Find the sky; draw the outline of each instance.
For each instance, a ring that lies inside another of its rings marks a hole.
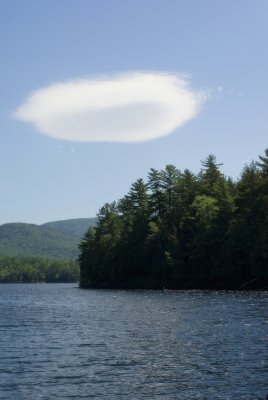
[[[0,208],[0,224],[11,222],[41,223],[71,218],[94,217],[104,203],[119,199],[127,193],[131,184],[138,178],[146,178],[151,167],[158,169],[172,163],[182,170],[187,168],[197,173],[201,166],[200,162],[209,154],[215,154],[224,174],[237,179],[244,165],[258,158],[268,146],[268,81],[267,77],[268,65],[268,4],[267,0],[201,0],[112,0],[0,0],[0,47],[1,51],[0,98]]]

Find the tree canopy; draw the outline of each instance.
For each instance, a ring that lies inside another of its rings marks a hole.
[[[152,168],[149,173],[147,183],[142,178],[133,183],[128,193],[119,201],[104,205],[100,210],[96,226],[89,229],[80,245],[80,287],[116,288],[191,288],[224,289],[263,288],[268,286],[268,148],[264,156],[260,156],[258,161],[245,166],[239,179],[235,181],[223,175],[220,169],[223,163],[218,163],[215,156],[211,154],[201,162],[201,171],[196,174],[188,170],[180,171],[173,165],[168,165],[161,171]]]

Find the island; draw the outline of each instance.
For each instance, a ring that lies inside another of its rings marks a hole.
[[[222,164],[217,162],[215,155],[211,154],[201,162],[201,170],[196,174],[187,169],[181,171],[173,165],[167,165],[163,170],[151,169],[146,180],[139,179],[131,185],[129,192],[117,202],[107,203],[100,209],[96,225],[89,228],[79,246],[80,288],[152,289],[206,289],[229,290],[268,289],[268,148],[264,155],[244,167],[240,176],[237,180],[225,176],[221,171]]]

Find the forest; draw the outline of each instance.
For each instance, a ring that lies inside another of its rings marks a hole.
[[[244,167],[239,178],[235,180],[225,176],[221,171],[222,164],[211,154],[201,162],[201,170],[196,174],[187,169],[182,172],[173,165],[168,165],[162,170],[150,169],[147,180],[139,179],[131,185],[129,192],[117,202],[107,203],[99,210],[96,226],[89,228],[80,245],[80,287],[84,288],[169,289],[268,289],[268,148],[263,156]]]
[[[40,257],[7,256],[0,256],[0,283],[41,283],[45,282],[49,283],[68,282],[77,282],[79,279],[79,267],[77,262],[72,260],[56,260]]]

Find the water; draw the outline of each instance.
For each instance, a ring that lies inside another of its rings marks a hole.
[[[268,294],[263,292],[238,292],[162,291],[122,291],[80,290],[72,284],[15,284],[0,286],[0,398],[5,400],[56,399],[159,399],[163,400],[184,399],[255,399],[265,400],[268,387],[267,310]]]

